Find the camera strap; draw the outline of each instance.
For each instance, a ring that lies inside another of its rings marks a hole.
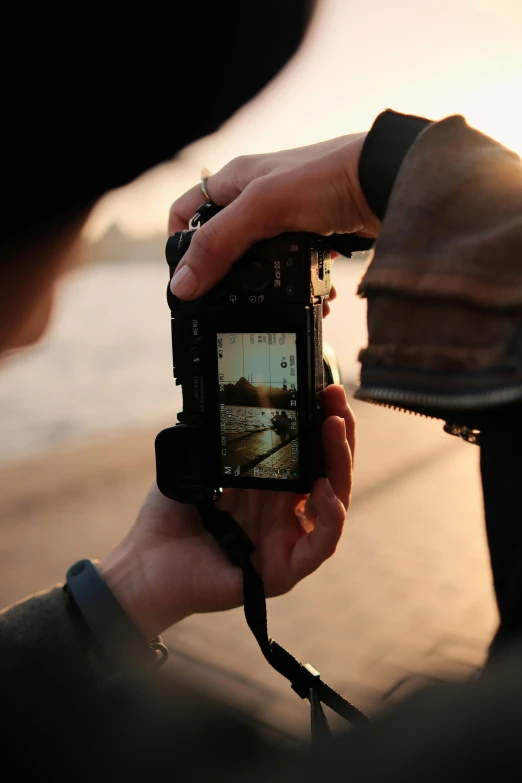
[[[293,690],[303,699],[307,698],[310,702],[312,740],[320,740],[331,733],[322,707],[323,703],[353,725],[360,724],[368,721],[368,717],[323,681],[319,673],[309,664],[303,664],[284,648],[268,636],[266,601],[263,581],[251,561],[251,556],[256,548],[241,527],[228,512],[218,509],[214,497],[201,501],[198,506],[204,528],[212,535],[216,542],[232,564],[242,569],[243,575],[244,609],[246,621],[268,663],[280,674],[289,681]]]

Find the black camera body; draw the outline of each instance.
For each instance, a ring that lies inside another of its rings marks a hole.
[[[157,482],[161,492],[172,499],[193,503],[221,487],[234,487],[309,492],[315,479],[324,473],[321,428],[323,417],[322,394],[324,387],[322,324],[322,303],[331,291],[331,259],[328,238],[308,233],[288,233],[257,244],[240,259],[217,286],[197,301],[185,302],[176,298],[168,288],[167,298],[171,313],[174,378],[183,391],[183,411],[178,414],[178,425],[161,432],[156,439]],[[194,230],[176,233],[167,241],[166,254],[171,279],[190,244]]]

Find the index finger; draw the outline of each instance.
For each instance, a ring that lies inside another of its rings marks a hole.
[[[186,230],[188,226],[189,221],[205,200],[200,184],[194,186],[186,192],[172,204],[169,214],[168,227],[169,237],[176,232]]]
[[[276,236],[284,231],[282,203],[284,199],[280,191],[257,183],[263,183],[261,178],[246,187],[241,195],[195,232],[189,248],[178,267],[171,283],[171,292],[181,299],[194,299],[204,294],[226,275],[233,263],[241,257],[252,245],[261,240]],[[262,200],[260,196],[260,188],[262,188]]]

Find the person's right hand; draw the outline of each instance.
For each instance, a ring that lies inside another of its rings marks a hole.
[[[189,248],[177,269],[171,284],[172,293],[183,299],[198,298],[224,277],[232,265],[256,242],[290,231],[304,231],[328,235],[334,233],[354,233],[368,237],[377,237],[381,224],[366,202],[358,180],[358,164],[366,133],[359,133],[306,147],[263,155],[243,156],[233,160],[207,181],[207,189],[213,202],[226,208],[196,231]],[[170,207],[169,234],[187,229],[189,221],[203,201],[199,183],[185,193]]]

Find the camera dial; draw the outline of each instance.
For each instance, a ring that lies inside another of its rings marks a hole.
[[[259,261],[250,261],[249,263],[242,265],[242,268],[238,270],[237,279],[246,290],[258,293],[262,291],[268,286],[270,279],[264,264]]]

